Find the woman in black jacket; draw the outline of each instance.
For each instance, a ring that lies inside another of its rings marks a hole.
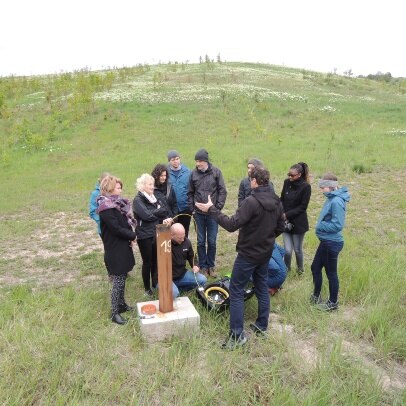
[[[309,183],[309,171],[306,163],[301,162],[290,167],[288,177],[284,182],[281,196],[284,212],[284,219],[287,225],[283,234],[284,246],[286,252],[284,258],[288,271],[290,271],[291,267],[292,252],[294,250],[296,258],[297,270],[298,274],[304,273],[304,265],[303,242],[305,233],[309,230],[307,214],[307,209],[311,194],[311,187]]]
[[[128,200],[121,197],[122,189],[122,181],[114,176],[109,175],[102,180],[100,186],[100,195],[97,199],[98,206],[97,211],[100,217],[101,233],[105,253],[104,256],[106,266],[112,278],[113,284],[111,294],[111,307],[112,311],[111,318],[114,323],[120,324],[124,324],[128,321],[120,315],[120,313],[134,309],[125,303],[124,295],[125,291],[125,283],[128,271],[131,271],[135,264],[132,246],[136,237],[134,230],[136,223],[131,210],[131,206]]]
[[[170,213],[170,217],[175,217],[178,213],[178,207],[175,192],[172,186],[169,182],[168,174],[168,170],[166,166],[162,164],[157,164],[154,168],[151,174],[154,179],[154,193],[156,197],[160,197],[164,198],[167,204]]]
[[[136,182],[136,187],[138,192],[133,201],[133,207],[134,215],[138,222],[136,231],[137,237],[137,242],[143,262],[142,267],[142,276],[146,296],[153,297],[153,292],[151,289],[151,281],[154,289],[158,283],[157,262],[156,237],[156,224],[163,223],[169,225],[173,222],[166,202],[163,197],[154,195],[154,178],[148,174],[143,174]]]

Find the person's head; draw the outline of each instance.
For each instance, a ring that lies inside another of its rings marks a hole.
[[[114,195],[120,196],[122,192],[122,185],[123,187],[122,181],[118,178],[112,175],[107,175],[101,180],[100,187],[100,191],[101,195],[105,196],[109,196]]]
[[[172,225],[170,229],[171,235],[171,240],[175,241],[176,243],[181,244],[185,239],[185,230],[184,226],[180,223],[176,223]]]
[[[268,170],[266,168],[262,167],[254,167],[250,175],[250,182],[251,188],[255,188],[259,186],[265,186],[269,185],[270,174]]]
[[[254,168],[258,166],[259,167],[263,167],[263,165],[262,161],[256,158],[253,158],[249,160],[247,166],[247,173],[249,177],[250,175],[250,174]]]
[[[207,150],[203,149],[201,149],[196,152],[195,157],[196,168],[199,170],[205,170],[208,168],[209,156]]]
[[[180,158],[180,154],[175,150],[169,150],[167,154],[168,161],[171,167],[175,169],[178,169],[180,166],[181,162]]]
[[[288,175],[287,173],[288,178],[291,182],[296,181],[300,179],[302,179],[309,183],[309,171],[308,166],[305,162],[300,162],[291,166]]]
[[[323,193],[330,192],[336,190],[338,187],[338,180],[337,176],[330,172],[324,174],[322,178],[318,181],[319,187]]]
[[[110,173],[108,172],[102,172],[99,178],[98,179],[99,185],[103,179],[108,176],[110,176]]]
[[[154,179],[155,186],[159,186],[166,183],[167,181],[167,168],[165,165],[161,164],[157,164],[154,168],[151,174]]]
[[[144,192],[150,195],[152,195],[154,191],[154,179],[150,174],[144,173],[136,180],[136,187],[139,192]]]

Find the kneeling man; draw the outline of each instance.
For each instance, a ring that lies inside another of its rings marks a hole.
[[[185,238],[185,227],[180,223],[176,223],[171,226],[171,242],[172,260],[173,296],[174,298],[179,296],[180,292],[190,290],[195,288],[199,285],[203,285],[207,283],[207,278],[203,274],[199,273],[199,267],[194,263],[195,257],[191,242],[188,238]],[[186,269],[186,262],[189,262],[192,270]]]

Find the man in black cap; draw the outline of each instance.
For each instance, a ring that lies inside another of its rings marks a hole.
[[[204,149],[200,149],[195,156],[196,168],[192,171],[189,184],[188,196],[189,210],[194,211],[194,217],[197,227],[197,246],[199,265],[202,273],[206,273],[208,276],[215,277],[219,276],[215,272],[216,243],[218,231],[218,223],[206,213],[195,207],[195,203],[206,203],[210,197],[214,206],[221,210],[224,206],[226,199],[227,193],[223,177],[221,170],[214,166],[209,161],[208,152]]]
[[[171,150],[167,152],[168,163],[169,161],[168,167],[169,181],[173,188],[175,193],[178,207],[178,214],[177,221],[183,225],[185,229],[185,236],[188,237],[189,228],[191,219],[190,215],[193,212],[189,210],[187,191],[188,193],[189,181],[191,172],[190,169],[181,163],[180,154],[175,150]]]

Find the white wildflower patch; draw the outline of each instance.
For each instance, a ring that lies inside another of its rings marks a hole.
[[[392,135],[405,136],[406,136],[406,130],[397,129],[393,129],[389,131],[388,130],[388,134]]]
[[[375,98],[368,96],[360,96],[359,99],[363,101],[370,102],[375,102],[376,100]]]
[[[26,97],[31,98],[39,98],[44,99],[45,97],[45,92],[43,91],[38,92],[32,93],[27,95]]]
[[[185,84],[180,87],[167,84],[162,85],[160,88],[154,88],[151,83],[141,82],[133,82],[122,85],[119,85],[109,91],[99,93],[95,95],[95,99],[116,102],[127,102],[134,101],[140,103],[151,104],[164,103],[187,102],[191,101],[196,102],[205,102],[213,100],[217,100],[224,96],[239,96],[254,97],[259,101],[275,98],[283,100],[306,102],[306,98],[304,96],[293,94],[286,92],[275,91],[268,88],[242,84],[228,84],[220,86],[213,86],[201,84]]]
[[[35,106],[39,104],[41,102],[35,102],[37,103],[32,103],[20,104],[16,105],[17,108],[23,110],[32,110]]]
[[[320,111],[327,112],[335,112],[336,110],[336,108],[329,105],[325,105],[327,106],[322,106],[324,107],[320,108]]]

